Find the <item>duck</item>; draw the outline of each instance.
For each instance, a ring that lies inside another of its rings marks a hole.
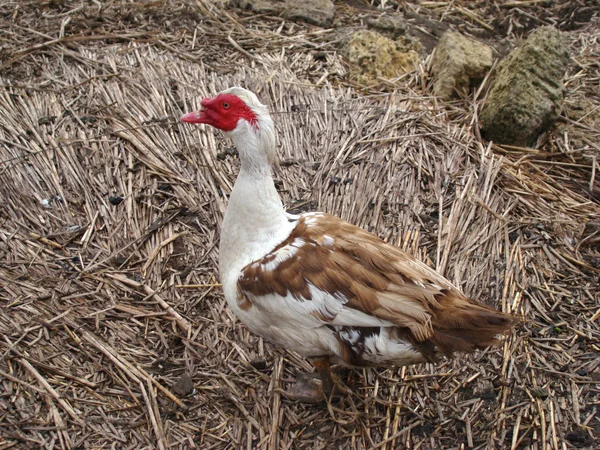
[[[241,87],[231,87],[210,98],[203,98],[200,109],[181,116],[182,122],[208,125],[222,131],[234,144],[238,152],[241,167],[228,201],[221,227],[219,249],[219,273],[224,297],[228,306],[250,331],[277,346],[300,354],[312,363],[321,382],[289,391],[289,396],[311,401],[330,397],[340,384],[332,374],[332,366],[355,368],[368,367],[398,367],[439,360],[440,355],[450,357],[457,352],[470,353],[496,344],[510,332],[515,322],[515,317],[466,296],[439,273],[415,257],[372,234],[333,215],[322,212],[309,212],[297,215],[287,213],[274,183],[272,168],[276,161],[276,136],[274,124],[268,109],[253,92]]]

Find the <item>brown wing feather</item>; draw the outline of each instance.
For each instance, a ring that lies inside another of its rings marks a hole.
[[[442,353],[450,354],[456,351],[470,351],[497,343],[497,336],[508,332],[515,321],[513,317],[466,297],[435,271],[406,253],[384,242],[372,234],[330,215],[303,215],[290,236],[261,261],[245,267],[238,283],[239,290],[259,296],[275,293],[283,295],[289,292],[299,300],[311,300],[309,284],[333,295],[342,295],[347,301],[346,306],[394,323],[402,330],[403,335],[419,348],[430,349],[434,344]],[[296,253],[271,270],[267,270],[266,262],[272,261],[278,250],[297,242],[302,242]],[[317,313],[319,317],[333,319],[330,315]]]

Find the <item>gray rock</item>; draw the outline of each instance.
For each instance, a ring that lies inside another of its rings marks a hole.
[[[239,0],[239,6],[243,9],[250,10],[257,14],[280,14],[284,9],[285,3],[281,1],[273,0]]]
[[[434,78],[433,89],[434,94],[448,100],[459,93],[467,93],[470,87],[479,83],[490,69],[493,62],[492,48],[480,42],[452,31],[447,31],[442,37],[435,51],[432,61],[431,71]]]
[[[323,27],[331,27],[335,13],[335,8],[331,0],[287,0],[283,15],[284,17],[294,21],[303,21],[315,25]]]
[[[186,396],[192,394],[195,390],[193,381],[188,374],[183,374],[176,382],[172,387],[173,391],[178,394],[182,396]]]
[[[368,17],[365,21],[368,26],[375,29],[392,34],[394,38],[405,34],[408,28],[406,20],[402,14],[396,14],[386,13],[376,17]]]
[[[494,81],[480,118],[483,136],[487,139],[500,143],[519,146],[535,146],[539,135],[551,127],[559,115],[562,107],[564,92],[563,79],[570,60],[569,45],[565,34],[550,26],[546,26],[533,31],[522,46],[514,50],[499,66],[498,75]]]
[[[335,8],[331,0],[239,0],[239,6],[244,9],[250,10],[258,14],[270,14],[281,15],[286,18],[293,21],[303,21],[315,25],[325,27],[331,27],[335,13]]]

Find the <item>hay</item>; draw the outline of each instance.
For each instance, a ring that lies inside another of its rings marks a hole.
[[[444,106],[426,94],[423,69],[394,83],[384,79],[379,91],[360,94],[343,80],[345,68],[335,53],[332,32],[288,23],[279,18],[236,15],[203,2],[79,4],[2,3],[2,43],[11,49],[0,65],[0,197],[0,334],[0,448],[424,448],[564,448],[578,442],[593,447],[600,433],[598,413],[600,364],[599,239],[598,127],[592,114],[565,122],[539,151],[486,145],[473,133],[485,85],[475,100]],[[329,407],[289,403],[280,391],[310,364],[251,335],[226,308],[215,273],[219,225],[239,165],[227,141],[211,129],[180,124],[180,115],[197,107],[199,99],[236,83],[255,90],[274,112],[280,146],[276,180],[287,207],[292,211],[319,210],[337,214],[420,256],[472,296],[527,318],[527,322],[499,348],[433,365],[385,370],[351,371],[354,394]],[[569,104],[584,98],[597,106],[597,30],[579,31],[574,44],[576,66],[569,79]],[[455,14],[482,22],[484,14],[461,6]],[[196,392],[186,396],[182,375],[190,375]]]

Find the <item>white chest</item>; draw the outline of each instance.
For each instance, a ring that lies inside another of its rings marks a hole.
[[[242,169],[234,186],[224,218],[221,233],[219,251],[219,272],[226,300],[233,311],[244,323],[246,321],[243,313],[237,305],[237,280],[245,266],[263,257],[287,238],[295,226],[295,222],[289,220],[285,213],[279,196],[273,184],[270,173],[263,177],[259,177],[254,173],[248,173]]]

